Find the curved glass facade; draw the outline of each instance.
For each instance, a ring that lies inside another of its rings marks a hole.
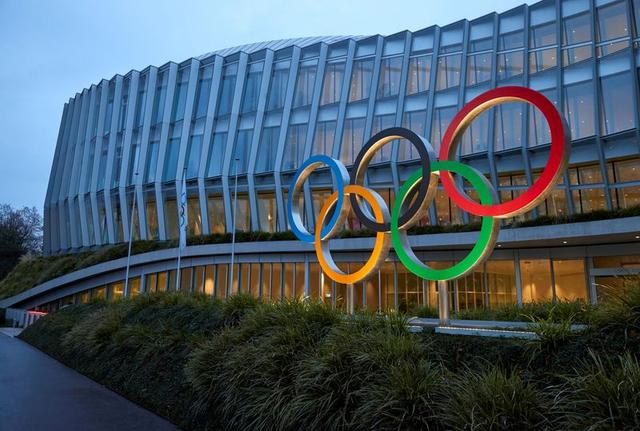
[[[54,254],[122,242],[133,228],[133,238],[165,240],[178,237],[176,198],[183,171],[187,179],[190,235],[229,232],[233,230],[288,231],[285,211],[289,183],[298,165],[312,154],[328,154],[350,165],[364,142],[378,130],[403,125],[428,138],[436,149],[451,119],[464,104],[487,89],[508,85],[523,85],[544,93],[565,116],[573,138],[570,167],[555,191],[526,218],[568,215],[640,206],[640,153],[638,96],[640,55],[640,0],[545,0],[499,14],[387,36],[309,38],[260,43],[222,50],[184,61],[114,76],[78,93],[65,104],[45,205],[45,253]],[[546,163],[550,132],[539,111],[522,103],[506,103],[478,117],[462,138],[460,159],[486,173],[503,200],[515,197],[536,179]],[[489,262],[475,281],[465,281],[464,301],[478,301],[477,279],[487,303],[487,292],[496,291],[496,301],[512,301],[516,294],[503,285],[517,274],[520,295],[534,301],[542,293],[528,293],[524,285],[539,285],[543,276],[552,298],[559,279],[571,280],[572,271],[586,271],[573,262],[557,268],[556,260],[511,262],[511,266]],[[371,163],[368,183],[390,200],[404,178],[417,166],[415,149],[400,140],[384,148]],[[451,225],[477,221],[457,209],[441,191],[421,223]],[[327,172],[318,172],[306,194],[305,217],[310,227],[332,185]],[[392,270],[394,280],[413,286],[412,276]],[[233,221],[233,183],[238,176],[237,217]],[[422,298],[430,296],[428,287],[410,290]],[[133,200],[137,203],[133,222],[130,217]],[[359,229],[357,220],[350,220],[349,228]]]

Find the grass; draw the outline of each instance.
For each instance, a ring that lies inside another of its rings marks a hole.
[[[42,318],[22,333],[22,338],[76,369],[189,430],[214,429],[288,430],[365,429],[396,430],[637,429],[640,423],[640,335],[631,328],[637,323],[634,303],[626,296],[598,311],[602,319],[580,335],[568,334],[562,325],[548,325],[568,312],[562,307],[546,312],[547,317],[536,321],[544,340],[538,343],[521,340],[454,336],[431,333],[411,334],[405,328],[406,320],[402,314],[376,315],[361,312],[352,318],[318,303],[291,301],[275,304],[261,302],[244,295],[223,303],[210,297],[160,293],[110,303],[99,302],[67,307]],[[629,283],[629,295],[634,298],[640,283]]]

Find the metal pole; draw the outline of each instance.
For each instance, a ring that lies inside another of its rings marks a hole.
[[[352,284],[347,284],[347,304],[348,312],[351,316],[355,314],[354,293],[354,285]]]
[[[179,233],[177,265],[176,291],[179,292],[181,289],[181,252],[182,248],[180,238],[182,231],[182,226],[179,226]],[[183,181],[186,177],[186,166],[183,171],[183,177],[181,182],[180,199],[180,207],[182,204],[182,194],[187,192],[182,189],[183,184],[186,189],[186,181]],[[186,236],[186,231],[187,227],[185,225],[185,238]],[[176,202],[178,201],[176,198]],[[181,222],[179,219],[179,223]],[[185,209],[186,212],[186,206]]]
[[[446,326],[450,324],[449,294],[447,281],[439,280],[438,283],[439,310],[439,324],[442,326]]]
[[[236,221],[237,203],[238,171],[238,163],[239,159],[237,156],[234,160],[235,168],[235,175],[234,198],[234,202],[232,224],[232,233],[231,256],[231,265],[230,269],[231,273],[230,280],[227,290],[227,297],[229,297],[232,291],[234,276],[234,269],[235,247]]]
[[[133,222],[135,210],[136,198],[136,192],[135,185],[138,181],[134,181],[134,185],[132,199],[132,204],[131,215],[129,221],[129,239],[127,259],[125,279],[124,293],[124,297],[129,297],[129,283],[130,261],[132,248],[133,226]],[[135,173],[135,178],[137,178],[138,172]]]

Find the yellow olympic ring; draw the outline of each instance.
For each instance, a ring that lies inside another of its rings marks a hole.
[[[329,240],[340,228],[343,224],[349,211],[344,211],[342,216],[338,219],[330,233],[322,240],[321,233],[325,218],[338,199],[338,192],[336,191],[327,199],[320,212],[315,232],[315,239],[314,244],[319,263],[324,273],[334,281],[344,284],[354,284],[366,278],[386,259],[390,246],[389,232],[377,232],[371,257],[360,269],[350,274],[344,272],[338,268],[331,255],[329,248]],[[344,189],[344,196],[355,195],[360,196],[371,206],[376,222],[381,223],[388,223],[390,218],[388,210],[382,197],[374,191],[358,185],[346,185]],[[349,205],[349,199],[344,199],[342,204]]]

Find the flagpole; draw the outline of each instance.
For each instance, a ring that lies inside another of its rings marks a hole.
[[[183,175],[182,180],[180,194],[180,221],[179,219],[180,226],[178,250],[177,265],[177,270],[176,291],[179,292],[181,288],[181,253],[183,245],[183,240],[186,246],[186,222],[187,224],[186,215],[186,166],[183,171]],[[183,195],[184,197],[184,203],[183,200]]]
[[[232,233],[231,256],[231,262],[230,269],[231,273],[230,282],[227,288],[227,293],[226,297],[228,298],[232,292],[234,276],[234,268],[235,246],[236,223],[237,201],[238,175],[238,163],[239,159],[237,156],[234,161],[235,167],[235,175],[234,198],[233,214],[232,227]]]
[[[129,296],[129,283],[130,263],[132,247],[133,229],[133,221],[135,212],[136,198],[136,187],[138,172],[136,171],[133,191],[132,198],[132,203],[131,216],[129,220],[129,239],[126,269],[125,279],[124,294],[125,298]]]

